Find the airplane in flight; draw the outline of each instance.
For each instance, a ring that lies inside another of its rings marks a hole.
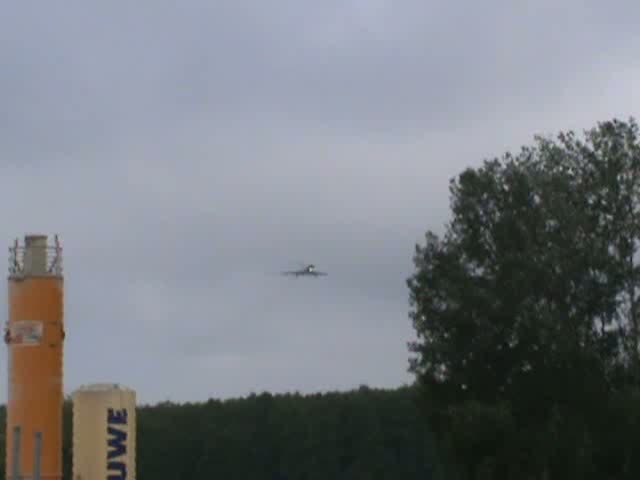
[[[325,272],[317,271],[315,265],[310,264],[299,270],[282,272],[283,275],[291,275],[296,277],[301,276],[312,276],[316,277],[329,275]]]

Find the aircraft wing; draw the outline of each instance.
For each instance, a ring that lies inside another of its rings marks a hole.
[[[285,271],[280,273],[283,275],[297,275],[301,272],[293,271]]]
[[[325,272],[314,271],[316,272],[313,272],[313,275],[320,276],[325,276],[329,274]]]

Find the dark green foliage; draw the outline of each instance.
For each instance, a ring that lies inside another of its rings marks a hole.
[[[309,395],[272,395],[265,393],[242,399],[191,404],[162,403],[154,406],[141,406],[138,410],[138,478],[171,479],[200,479],[205,478],[285,480],[356,479],[387,479],[394,478],[428,480],[434,467],[434,458],[429,436],[416,408],[412,389],[378,390],[363,387],[352,392]],[[71,479],[71,404],[67,401],[64,412],[65,434],[64,460],[65,479]],[[4,433],[0,438],[0,474],[4,475]],[[0,408],[0,421],[4,432],[5,406]]]
[[[450,460],[450,478],[474,479],[479,478],[631,478],[640,477],[640,454],[637,392],[640,385],[640,149],[637,123],[613,120],[588,131],[582,141],[569,131],[553,139],[536,138],[536,145],[465,171],[451,183],[453,217],[442,238],[428,231],[425,244],[415,247],[416,273],[408,279],[412,320],[419,339],[411,345],[411,367],[421,387],[425,411],[440,445]]]

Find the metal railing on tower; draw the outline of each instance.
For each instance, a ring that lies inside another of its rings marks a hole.
[[[9,247],[9,278],[20,278],[26,275],[37,276],[46,276],[59,277],[63,275],[63,265],[62,248],[58,236],[55,234],[53,245],[47,244],[47,236],[29,236],[25,238],[25,243],[21,245],[18,239],[16,239],[13,246]]]

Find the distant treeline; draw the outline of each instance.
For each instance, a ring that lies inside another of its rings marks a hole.
[[[264,480],[387,479],[430,479],[434,468],[434,452],[429,435],[415,403],[413,388],[405,387],[394,390],[380,390],[361,387],[350,392],[303,395],[298,394],[276,395],[265,393],[241,399],[182,404],[164,403],[138,408],[137,478],[161,480],[216,478]],[[72,404],[67,401],[64,411],[64,459],[65,479],[71,479]],[[5,470],[5,435],[0,436],[0,467],[3,478]],[[4,405],[0,409],[1,428],[5,431],[6,409]]]

